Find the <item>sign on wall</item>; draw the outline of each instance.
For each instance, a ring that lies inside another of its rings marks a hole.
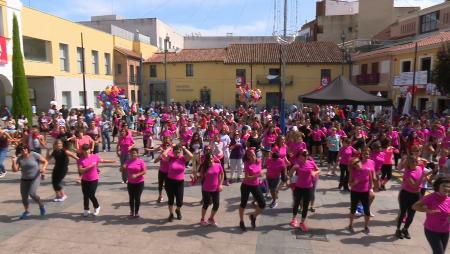
[[[414,73],[412,72],[404,72],[399,75],[395,76],[394,77],[393,85],[396,86],[409,86],[413,85],[413,79]],[[425,85],[427,84],[428,72],[426,71],[417,71],[416,74],[415,81],[415,85]]]
[[[7,64],[8,62],[7,54],[6,39],[5,37],[0,36],[0,64]]]

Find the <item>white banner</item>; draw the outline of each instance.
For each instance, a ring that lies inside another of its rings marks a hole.
[[[413,79],[414,73],[412,72],[404,72],[399,75],[394,77],[393,85],[396,86],[412,86],[413,84]],[[426,71],[417,71],[416,74],[415,81],[415,85],[425,85],[427,84],[428,72]]]

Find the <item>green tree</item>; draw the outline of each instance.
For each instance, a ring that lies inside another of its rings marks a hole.
[[[28,83],[25,74],[22,51],[21,48],[20,36],[19,27],[16,15],[14,15],[13,20],[13,50],[12,63],[13,85],[12,97],[13,101],[13,115],[16,120],[20,115],[25,115],[28,119],[28,121],[31,125],[32,121],[32,114],[30,100],[29,101]]]
[[[432,73],[432,81],[437,87],[441,93],[448,95],[450,94],[450,42],[442,45],[437,54],[437,58],[435,63],[435,67]]]

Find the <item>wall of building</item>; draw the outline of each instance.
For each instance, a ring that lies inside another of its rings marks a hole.
[[[176,32],[175,29],[174,29],[165,23],[158,19],[156,21],[156,36],[158,40],[157,48],[164,49],[164,38],[169,35],[170,41],[170,45],[172,49],[183,49],[184,47],[184,37]]]
[[[340,16],[321,16],[317,18],[318,23],[317,40],[320,41],[332,41],[337,43],[341,43],[341,35],[344,30],[346,37],[346,41],[357,39],[359,34],[358,20],[359,15],[342,15]]]
[[[325,7],[325,16],[344,15],[351,15],[358,14],[359,8],[359,2],[355,1],[351,2],[341,1],[330,0],[326,0]]]
[[[276,38],[272,36],[185,36],[184,39],[184,47],[187,49],[215,48],[224,48],[231,44],[244,44],[267,43],[277,43]]]
[[[394,12],[394,0],[379,0],[375,1],[371,0],[359,0],[359,12],[358,31],[358,35],[359,39],[370,39],[373,35],[377,34],[393,23],[395,21]]]

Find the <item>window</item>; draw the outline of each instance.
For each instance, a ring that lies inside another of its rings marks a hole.
[[[379,63],[377,62],[373,63],[372,62],[371,68],[372,66],[371,73],[374,74],[378,74],[379,72]]]
[[[368,65],[366,64],[362,64],[361,69],[361,75],[365,75],[368,74]]]
[[[133,84],[136,83],[135,74],[134,66],[133,65],[129,65],[129,82]]]
[[[116,74],[117,73],[118,74],[122,74],[122,65],[121,64],[117,64]]]
[[[152,77],[156,78],[157,76],[157,66],[155,65],[150,65],[150,77]]]
[[[71,92],[69,91],[63,91],[62,94],[62,105],[66,105],[66,108],[69,109],[72,107],[71,102]]]
[[[432,68],[431,64],[432,62],[431,57],[423,57],[425,58],[421,58],[420,63],[420,70],[423,71],[427,71],[427,82],[430,83],[431,81],[431,70],[432,72],[431,66]]]
[[[104,55],[105,61],[105,74],[107,75],[111,75],[111,55],[109,53],[105,53]]]
[[[133,89],[131,92],[131,102],[134,103],[136,102],[136,97],[135,92]]]
[[[420,29],[421,33],[425,33],[433,31],[438,30],[439,14],[439,12],[434,12],[421,16],[420,19],[420,25],[421,23]]]
[[[194,75],[194,73],[193,64],[186,64],[186,76],[189,77],[193,77]]]
[[[241,85],[245,85],[246,83],[246,69],[236,69],[236,83]]]
[[[94,91],[93,94],[94,96],[95,108],[100,108],[100,104],[98,99],[97,98],[97,97],[100,93],[100,91]]]
[[[409,72],[413,71],[411,70],[412,64],[411,66],[411,61],[407,60],[409,61],[403,61],[401,64],[401,70],[402,74],[404,72]]]
[[[82,48],[78,47],[77,48],[77,69],[78,73],[82,73],[83,71],[83,55]]]
[[[51,62],[52,62],[51,51],[51,45],[50,41],[43,40],[24,36],[23,39],[23,45],[24,55],[25,59],[34,61]]]
[[[280,80],[281,74],[281,72],[279,68],[269,68],[269,75],[272,76],[277,76],[276,78],[270,79],[269,80],[269,84],[279,84],[281,79]]]
[[[159,42],[158,46],[160,47],[158,48],[162,50],[163,48],[163,41],[162,37],[159,37],[159,41],[157,42]]]
[[[60,43],[59,45],[60,65],[60,70],[63,71],[69,72],[69,61],[68,50],[68,46],[69,45]]]
[[[85,98],[84,93],[85,92],[81,91],[79,93],[79,105],[81,106],[85,106],[84,102]]]
[[[92,72],[95,74],[99,74],[98,56],[98,51],[92,50],[91,55],[92,53]]]

